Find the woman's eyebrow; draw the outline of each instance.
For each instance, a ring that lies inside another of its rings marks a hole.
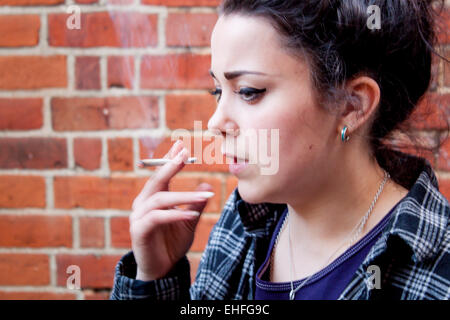
[[[231,80],[235,78],[236,78],[245,74],[266,75],[268,74],[266,74],[261,72],[251,71],[240,70],[238,71],[226,72],[225,71],[224,76],[227,80]],[[217,80],[217,79],[211,69],[210,68],[209,72],[212,77]]]

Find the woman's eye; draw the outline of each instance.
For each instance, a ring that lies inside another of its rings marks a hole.
[[[256,100],[260,95],[266,91],[266,89],[261,89],[247,88],[243,88],[237,93],[240,94],[242,96],[245,101],[250,102]]]
[[[216,99],[218,103],[219,101],[221,96],[222,90],[218,88],[216,88],[212,90],[209,90],[209,93],[214,96],[219,96]]]
[[[251,102],[257,99],[260,95],[266,91],[266,89],[243,88],[242,88],[239,92],[235,92],[238,94],[242,96],[244,101]],[[222,91],[222,89],[216,88],[214,89],[209,91],[210,95],[219,96],[215,99],[219,102],[221,97]]]

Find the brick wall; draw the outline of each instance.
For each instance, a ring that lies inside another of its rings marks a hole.
[[[140,157],[162,157],[171,145],[170,133],[177,128],[193,129],[193,120],[201,120],[205,131],[207,122],[214,111],[216,101],[206,92],[214,85],[207,72],[210,66],[209,38],[217,17],[215,11],[217,0],[0,0],[0,299],[106,299],[113,282],[113,269],[118,259],[130,249],[128,218],[131,203],[151,173],[150,169],[138,169],[135,163]],[[236,185],[236,179],[228,174],[226,165],[193,165],[187,167],[171,181],[171,191],[192,190],[202,181],[212,185],[215,193],[202,216],[189,256],[194,274],[212,226],[216,222],[226,200]],[[434,68],[435,79],[427,102],[421,105],[433,107],[434,113],[424,121],[415,121],[415,128],[426,139],[439,140],[444,130],[442,115],[449,116],[450,72],[441,60]],[[432,163],[438,174],[443,193],[450,199],[450,141],[440,151],[425,155]],[[66,26],[68,15],[64,12],[70,4],[79,4],[82,13],[81,30],[69,30]],[[81,268],[81,291],[66,288],[67,269],[72,264]],[[449,36],[441,33],[442,53],[450,57]]]

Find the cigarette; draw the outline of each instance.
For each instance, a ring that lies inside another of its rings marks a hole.
[[[140,168],[152,166],[161,166],[171,161],[171,159],[141,159],[137,164]],[[195,157],[190,157],[184,162],[187,164],[191,164],[195,162],[196,162],[197,158]]]

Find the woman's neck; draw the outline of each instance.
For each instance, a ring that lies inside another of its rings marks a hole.
[[[384,171],[375,160],[366,159],[365,161],[359,158],[357,167],[340,170],[320,190],[313,198],[315,200],[302,203],[288,203],[293,242],[310,250],[328,251],[328,249],[323,250],[319,248],[329,248],[331,243],[337,245],[349,237],[350,233],[367,212],[384,178]],[[371,213],[366,225],[360,234],[360,238],[376,225],[390,210],[398,201],[406,195],[408,191],[388,179]]]

